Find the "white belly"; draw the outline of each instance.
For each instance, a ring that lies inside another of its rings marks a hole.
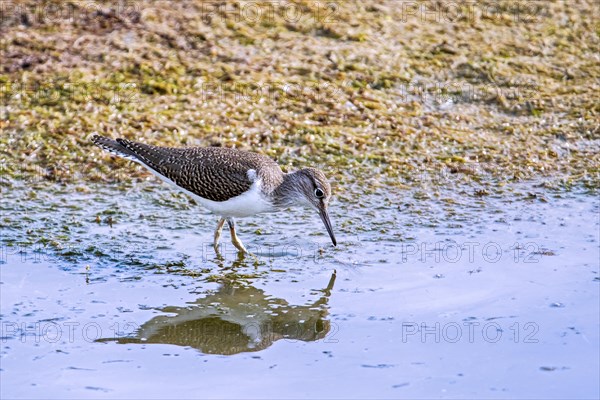
[[[218,215],[225,217],[244,217],[254,215],[260,213],[271,211],[272,207],[266,200],[261,193],[261,180],[256,180],[252,185],[248,191],[240,195],[225,201],[218,202],[205,199],[183,189],[182,190],[187,193],[207,209]]]
[[[155,171],[145,165],[141,162],[138,162],[163,181],[192,197],[196,201],[210,211],[222,217],[246,217],[260,213],[272,211],[274,209],[261,193],[261,185],[262,181],[258,179],[255,180],[248,191],[238,196],[232,198],[225,201],[219,202],[203,198],[179,186],[169,179],[159,174]]]

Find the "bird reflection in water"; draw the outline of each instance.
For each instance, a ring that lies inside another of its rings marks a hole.
[[[158,316],[144,323],[137,331],[135,337],[105,338],[97,340],[103,342],[113,341],[123,344],[136,343],[147,344],[151,343],[168,344],[193,347],[207,354],[219,354],[228,355],[265,349],[279,339],[310,341],[315,341],[325,338],[331,330],[331,324],[327,318],[328,312],[327,304],[337,276],[334,271],[326,288],[320,291],[321,297],[311,304],[300,306],[290,305],[286,300],[270,296],[263,291],[252,286],[243,286],[233,281],[223,283],[218,290],[207,295],[184,307],[166,307],[159,310],[172,315]]]

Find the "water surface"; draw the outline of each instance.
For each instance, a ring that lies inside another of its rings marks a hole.
[[[458,192],[432,196],[409,192],[386,195],[360,193],[332,204],[331,213],[340,245],[333,249],[316,213],[301,209],[239,220],[240,237],[257,256],[258,262],[238,257],[224,233],[221,258],[210,247],[216,219],[185,198],[151,182],[122,189],[105,185],[78,191],[73,187],[15,185],[2,192],[1,315],[1,397],[56,398],[286,398],[311,397],[350,398],[448,398],[467,397],[490,398],[597,398],[599,394],[599,206],[597,198],[584,194],[554,193],[529,186],[515,188],[504,195],[478,196]]]

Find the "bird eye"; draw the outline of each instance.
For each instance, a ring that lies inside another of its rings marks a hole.
[[[316,188],[314,193],[317,198],[323,198],[324,196],[324,192],[320,188]]]

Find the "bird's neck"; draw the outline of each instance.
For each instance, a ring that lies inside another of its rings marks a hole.
[[[283,180],[274,191],[272,196],[273,202],[277,207],[286,207],[298,204],[301,200],[301,188],[299,171],[283,174]]]

